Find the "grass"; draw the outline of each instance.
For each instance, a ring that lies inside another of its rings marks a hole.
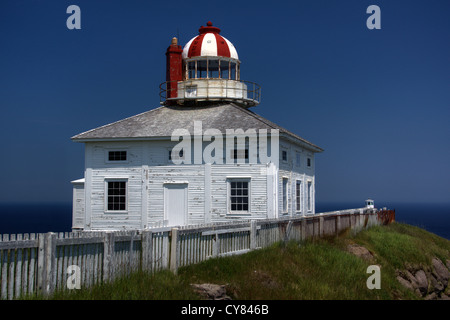
[[[51,298],[62,300],[66,299],[125,300],[137,299],[142,300],[193,300],[202,298],[191,289],[190,283],[205,283],[226,284],[228,293],[233,299],[254,300],[296,300],[300,299],[341,300],[369,300],[418,299],[415,295],[403,288],[396,279],[395,270],[404,268],[406,263],[424,265],[430,265],[432,257],[437,257],[444,261],[450,258],[450,241],[439,237],[422,229],[403,224],[395,223],[388,226],[374,227],[354,235],[347,233],[340,236],[299,243],[276,244],[268,248],[254,251],[243,255],[211,259],[199,264],[181,268],[176,276],[168,271],[158,272],[152,275],[144,273],[135,273],[111,283],[97,286],[87,289],[58,292]],[[372,264],[381,265],[381,289],[369,290],[366,285],[368,276],[367,267]],[[355,243],[365,246],[375,257],[375,262],[369,262],[353,255],[346,251],[347,245]]]
[[[355,240],[377,254],[381,262],[396,268],[403,268],[405,262],[420,265],[429,265],[433,257],[437,257],[445,263],[446,259],[450,259],[449,253],[450,249],[450,241],[447,240],[420,228],[400,223],[396,223],[383,227],[384,226],[375,227],[366,231],[356,235]]]

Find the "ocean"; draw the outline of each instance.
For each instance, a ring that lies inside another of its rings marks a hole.
[[[55,232],[70,232],[72,221],[72,204],[0,204],[0,234],[36,233]],[[442,237],[450,240],[450,204],[422,204],[392,203],[379,205],[375,202],[376,207],[385,207],[396,210],[396,221],[405,223],[423,228]],[[342,203],[316,203],[316,213],[362,207],[362,204]]]

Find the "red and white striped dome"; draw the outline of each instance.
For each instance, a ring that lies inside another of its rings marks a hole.
[[[182,57],[183,59],[201,56],[215,56],[226,57],[238,60],[238,55],[236,50],[233,44],[228,40],[219,34],[221,30],[219,28],[212,26],[212,22],[208,22],[206,27],[201,26],[199,30],[199,35],[191,39],[185,46],[182,53]]]

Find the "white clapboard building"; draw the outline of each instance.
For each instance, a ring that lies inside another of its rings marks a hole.
[[[249,110],[260,102],[260,88],[256,83],[240,80],[240,60],[232,43],[220,35],[220,29],[208,22],[207,26],[201,26],[198,34],[182,48],[174,37],[166,53],[167,71],[166,80],[160,87],[161,107],[73,136],[72,141],[85,144],[85,165],[84,178],[73,181],[73,230],[109,230],[144,229],[156,226],[172,226],[233,221],[237,219],[262,219],[290,216],[310,215],[315,213],[315,154],[323,149]]]

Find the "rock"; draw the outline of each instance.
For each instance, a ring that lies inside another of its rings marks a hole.
[[[406,279],[410,282],[413,289],[417,289],[419,286],[419,285],[416,278],[415,277],[410,271],[406,270],[405,273]]]
[[[428,281],[426,273],[422,270],[420,270],[416,272],[415,277],[417,285],[417,287],[422,295],[425,295],[428,291]]]
[[[230,297],[226,295],[226,287],[225,285],[221,285],[205,283],[206,284],[191,284],[192,287],[198,292],[206,298],[212,300],[231,300],[231,298]]]
[[[437,258],[432,258],[432,267],[407,264],[405,264],[406,268],[405,270],[397,270],[397,280],[405,287],[427,300],[450,300],[450,288],[449,284],[450,272],[441,260]],[[447,266],[450,262],[450,260],[446,260]]]
[[[374,261],[374,257],[373,256],[368,249],[362,246],[356,244],[352,244],[347,246],[347,250],[351,253],[366,260],[370,262],[372,262]]]
[[[436,300],[438,296],[437,295],[434,291],[433,293],[432,293],[428,295],[423,299],[427,300]]]
[[[445,294],[441,294],[441,296],[439,300],[450,300],[450,297]]]
[[[397,280],[404,286],[408,289],[412,291],[414,290],[414,289],[411,283],[407,280],[400,276],[397,276]]]
[[[430,278],[430,292],[433,291],[438,293],[444,290],[445,288],[442,282],[438,281],[434,275],[431,275]]]
[[[436,279],[440,282],[446,287],[448,283],[450,276],[450,272],[440,259],[434,258],[433,257],[432,264],[434,268],[434,272],[436,275]]]

